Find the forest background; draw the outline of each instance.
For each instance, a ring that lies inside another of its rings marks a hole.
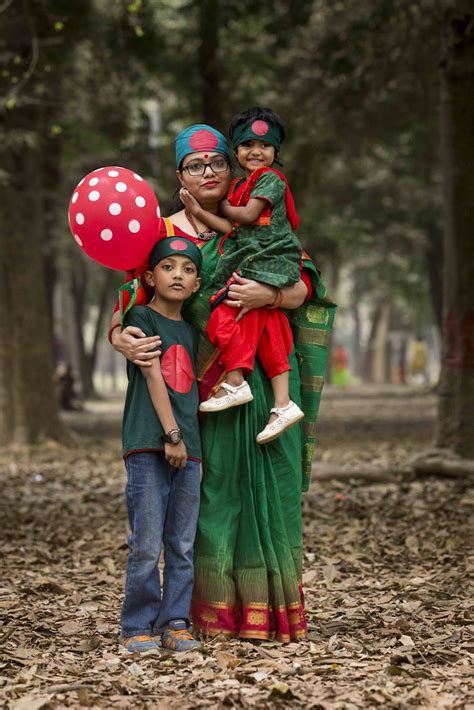
[[[394,377],[393,361],[404,363],[408,340],[418,333],[435,343],[437,331],[443,340],[438,442],[472,456],[472,375],[474,359],[472,285],[473,121],[473,17],[470,2],[442,0],[323,1],[231,2],[85,0],[80,2],[5,1],[0,6],[1,116],[0,133],[0,233],[3,297],[0,301],[0,399],[5,416],[0,420],[0,439],[4,442],[64,438],[52,382],[58,358],[73,364],[84,398],[94,396],[93,376],[99,344],[103,340],[120,276],[88,261],[78,252],[67,227],[67,203],[76,182],[89,171],[103,165],[124,165],[142,174],[154,186],[164,210],[175,189],[173,138],[189,122],[206,121],[224,132],[233,113],[252,104],[270,105],[287,120],[288,135],[282,156],[301,216],[300,239],[319,264],[331,293],[340,299],[340,342],[349,341],[353,372],[366,380],[389,381]]]
[[[9,710],[97,707],[101,708],[298,707],[337,710],[357,708],[473,708],[470,574],[468,513],[472,506],[474,435],[474,11],[471,0],[201,0],[0,0],[0,459],[2,539],[0,605],[0,696]],[[269,105],[287,121],[287,135],[282,156],[301,219],[299,237],[321,270],[329,291],[339,304],[333,343],[347,347],[355,388],[324,390],[312,487],[304,499],[304,589],[310,636],[305,643],[283,646],[216,639],[207,642],[205,655],[140,660],[118,654],[118,621],[127,548],[120,441],[120,397],[104,397],[104,371],[110,385],[125,368],[106,341],[109,318],[123,275],[100,267],[81,254],[68,229],[67,206],[74,187],[85,174],[103,165],[121,165],[140,173],[156,190],[164,215],[175,190],[174,137],[187,124],[204,121],[225,132],[231,115],[252,104]],[[404,385],[409,344],[419,334],[438,353],[430,383]],[[58,365],[71,365],[82,410],[59,412]]]

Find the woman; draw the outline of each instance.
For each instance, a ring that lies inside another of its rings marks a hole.
[[[301,491],[307,489],[313,455],[314,431],[327,353],[327,344],[334,313],[334,304],[324,300],[325,290],[311,261],[305,257],[303,279],[279,293],[274,287],[238,277],[230,287],[227,303],[243,312],[279,302],[283,308],[291,309],[296,351],[291,354],[290,395],[306,411],[303,426],[297,425],[267,446],[257,446],[255,438],[265,423],[272,400],[272,389],[258,361],[248,380],[255,398],[247,405],[203,417],[201,428],[204,466],[199,521],[194,553],[195,581],[192,616],[195,629],[212,636],[219,634],[254,639],[276,638],[283,643],[306,636],[301,584],[302,554]],[[199,125],[188,128],[177,137],[177,176],[180,183],[208,210],[217,213],[219,202],[227,195],[230,182],[230,153],[224,136],[208,126]],[[182,209],[167,219],[166,234],[188,236],[203,249],[202,288],[187,304],[183,314],[200,332],[198,369],[203,397],[218,382],[221,375],[217,355],[205,335],[213,277],[219,258],[220,235],[213,233]],[[130,327],[121,332],[117,328],[110,333],[114,347],[132,361],[143,363],[156,356],[152,351],[158,341]]]

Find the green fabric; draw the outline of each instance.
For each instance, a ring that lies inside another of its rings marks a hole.
[[[293,232],[287,217],[285,198],[286,186],[283,180],[272,171],[268,171],[259,177],[249,198],[259,197],[266,201],[270,209],[269,224],[257,224],[265,214],[265,209],[256,224],[238,226],[235,231],[235,236],[226,239],[224,243],[224,255],[221,259],[216,274],[216,286],[223,286],[233,273],[238,270],[243,277],[255,280],[281,288],[297,283],[300,278],[300,270],[301,246],[297,237]]]
[[[127,373],[129,381],[124,409],[122,436],[124,455],[133,451],[154,450],[163,450],[164,446],[161,438],[164,432],[153,405],[146,381],[139,367],[127,360]],[[148,306],[135,306],[125,315],[125,325],[140,327],[147,336],[159,334],[162,341],[160,348],[162,352],[161,359],[163,370],[167,362],[178,377],[183,377],[182,368],[183,364],[192,366],[191,375],[195,374],[194,365],[197,348],[197,334],[190,324],[183,320],[176,321],[166,318]],[[167,383],[171,404],[178,425],[182,432],[189,458],[201,459],[200,435],[197,415],[198,403],[198,392],[195,378],[189,391],[185,392],[176,391]],[[175,346],[183,346],[189,358],[185,355]],[[166,360],[166,354],[169,350],[169,356]]]
[[[314,424],[317,416],[327,354],[327,345],[335,308],[325,297],[325,289],[312,262],[304,262],[310,271],[315,291],[310,302],[290,314],[295,330],[295,350],[290,357],[290,396],[305,410],[305,420],[268,445],[258,446],[254,439],[267,423],[273,398],[271,386],[257,359],[254,372],[247,378],[255,398],[251,403],[216,414],[206,414],[201,421],[204,467],[201,504],[194,555],[195,569],[194,608],[211,607],[231,608],[237,620],[245,607],[263,604],[273,608],[301,609],[300,584],[302,568],[302,538],[301,491],[308,488],[314,442]],[[203,245],[202,289],[186,305],[183,315],[198,328],[200,337],[198,365],[207,361],[212,352],[204,330],[209,314],[209,302],[218,260],[218,239]],[[308,387],[300,388],[300,375]],[[254,637],[250,630],[243,635]],[[201,621],[197,626],[206,630]]]

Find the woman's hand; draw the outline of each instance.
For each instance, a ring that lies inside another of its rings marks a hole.
[[[240,312],[236,318],[236,321],[240,320],[250,309],[273,305],[277,299],[279,290],[275,287],[242,277],[235,273],[233,275],[234,282],[229,286],[228,297],[224,302],[228,305],[235,308],[241,308]],[[307,295],[307,288],[303,281],[300,281],[292,286],[281,289],[282,295],[280,306],[287,309],[294,309],[299,307],[304,301]]]
[[[199,218],[199,217],[202,212],[202,208],[198,201],[194,197],[186,188],[182,187],[179,192],[179,196],[185,207],[185,209],[193,215]]]
[[[219,211],[221,215],[226,216],[227,216],[226,212],[229,207],[231,207],[230,203],[228,199],[225,199],[220,202],[219,207]]]
[[[251,309],[258,308],[273,304],[276,296],[276,291],[275,287],[242,277],[235,273],[233,275],[234,282],[229,287],[228,298],[223,302],[232,307],[241,309],[236,319],[238,321]]]
[[[156,349],[161,346],[161,340],[159,336],[155,336],[147,337],[140,328],[132,326],[128,326],[121,332],[117,327],[112,334],[112,344],[115,349],[136,365],[143,367],[150,367],[153,360],[161,355],[161,351]]]

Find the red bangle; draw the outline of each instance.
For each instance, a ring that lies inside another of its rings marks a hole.
[[[111,345],[113,346],[112,338],[112,334],[115,329],[121,327],[120,323],[117,323],[110,328],[108,332],[108,339]]]
[[[267,306],[270,309],[275,309],[280,307],[283,299],[283,294],[282,289],[278,288],[277,289],[277,294],[275,299],[273,303],[272,304]]]

